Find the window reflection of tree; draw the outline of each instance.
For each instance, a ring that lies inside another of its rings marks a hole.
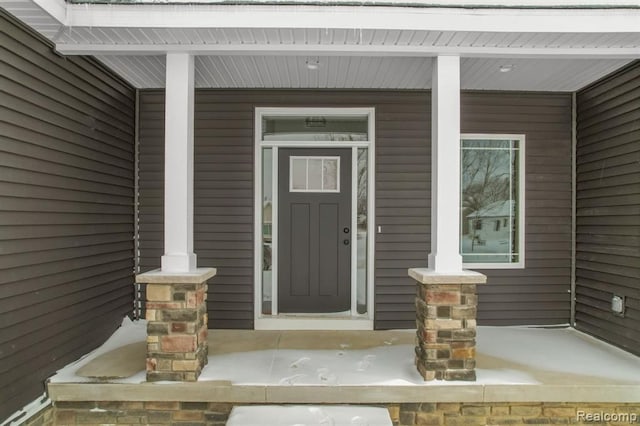
[[[515,180],[515,172],[517,168],[517,155],[513,155],[513,146],[511,141],[497,140],[467,140],[462,142],[461,170],[462,174],[461,215],[461,225],[462,235],[468,235],[471,245],[472,253],[477,246],[486,246],[486,241],[478,234],[482,229],[482,220],[493,220],[492,224],[487,223],[487,229],[497,233],[501,230],[500,222],[503,221],[502,228],[506,228],[508,224],[507,220],[495,216],[500,213],[488,211],[502,202],[516,199],[517,186]],[[515,205],[509,202],[511,214]],[[493,215],[490,219],[486,214]],[[509,247],[510,252],[514,247]]]
[[[506,200],[510,199],[509,190],[510,186],[509,163],[509,152],[489,150],[473,149],[471,150],[465,150],[463,156],[463,192],[464,196],[463,200],[464,206],[472,211],[477,211],[497,201]]]
[[[357,168],[358,172],[357,181],[358,188],[357,199],[357,220],[358,228],[364,231],[367,227],[368,181],[368,169],[367,165],[368,157],[368,149],[358,149],[358,158],[357,162],[358,166]]]

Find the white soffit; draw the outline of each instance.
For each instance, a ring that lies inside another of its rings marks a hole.
[[[0,6],[6,9],[16,17],[29,26],[33,28],[44,36],[49,39],[53,39],[63,26],[59,21],[47,13],[32,0],[0,0]]]
[[[241,0],[232,4],[210,4],[204,0],[143,4],[73,4],[58,0],[0,0],[0,5],[54,42],[60,53],[94,55],[139,88],[163,87],[165,78],[164,53],[172,51],[187,51],[196,54],[196,83],[198,87],[382,88],[397,89],[430,88],[431,57],[440,54],[459,54],[462,58],[462,85],[464,89],[500,90],[573,91],[640,57],[640,0],[540,0],[524,2],[513,0],[476,1],[448,0],[429,2],[418,0],[369,0],[361,5],[350,0],[333,0],[331,7],[314,0],[285,0],[283,5]],[[316,71],[309,71],[303,62],[310,55],[318,56],[323,65]],[[505,64],[513,67],[510,73],[501,73],[496,69]]]
[[[245,54],[249,55],[270,54],[298,55],[310,54],[359,55],[433,56],[440,53],[458,54],[472,56],[501,56],[505,55],[536,56],[604,57],[635,58],[640,57],[640,32],[605,33],[565,33],[451,31],[339,29],[241,28],[122,28],[66,27],[55,36],[54,41],[60,52],[70,54],[161,54],[167,51],[185,51],[206,54]],[[640,31],[640,15],[637,26]]]
[[[165,56],[112,56],[97,56],[96,58],[102,62],[126,80],[132,85],[137,88],[164,88],[166,75]]]
[[[304,54],[308,52],[330,55],[365,55],[432,56],[436,54],[458,54],[465,56],[525,55],[640,57],[640,2],[634,6],[626,0],[602,0],[596,4],[593,0],[585,0],[577,5],[577,0],[543,0],[546,7],[534,6],[536,2],[518,6],[516,0],[472,1],[464,8],[458,0],[431,2],[411,0],[401,5],[394,1],[369,1],[361,4],[336,0],[327,5],[317,2],[310,4],[305,0],[297,1],[303,4],[268,4],[264,2],[242,2],[209,4],[202,2],[188,4],[134,1],[129,5],[120,1],[107,4],[87,3],[66,3],[62,0],[0,0],[0,5],[54,41],[58,50],[65,54],[148,54],[189,49],[191,53],[214,54]],[[61,26],[51,25],[57,21]]]
[[[461,64],[461,85],[463,89],[476,90],[514,90],[537,91],[557,91],[572,92],[580,89],[629,63],[628,60],[567,59],[543,59],[509,58],[496,59],[488,58],[463,58]],[[504,67],[512,69],[508,72],[503,72],[499,69]]]
[[[295,56],[198,56],[195,63],[196,87],[205,88],[360,88],[383,89],[431,89],[432,58],[411,57],[374,57],[350,56],[310,57],[319,61],[319,69],[311,70],[306,67],[307,57]],[[627,60],[567,59],[486,58],[461,58],[461,88],[470,90],[574,91],[625,65]],[[163,56],[98,56],[98,58],[138,88],[153,88],[164,87],[165,69]],[[511,72],[500,72],[502,66],[511,66]]]

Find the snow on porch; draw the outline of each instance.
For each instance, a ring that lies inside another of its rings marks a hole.
[[[371,426],[393,426],[389,415],[389,411],[385,408],[377,407],[349,406],[243,406],[234,407],[225,426],[252,426],[257,424],[281,426]]]
[[[501,385],[628,385],[636,399],[640,399],[640,358],[570,328],[484,327],[479,327],[477,341],[477,382],[423,382],[414,365],[414,331],[283,331],[209,330],[209,362],[197,382],[223,382],[235,386],[360,386],[409,387]],[[103,346],[59,371],[50,380],[51,384],[82,383],[140,384],[145,382],[145,352],[146,322],[125,320],[122,325]],[[171,384],[160,382],[153,385],[166,386]]]

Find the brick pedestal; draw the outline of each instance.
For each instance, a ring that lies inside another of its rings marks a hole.
[[[469,270],[457,275],[436,274],[427,269],[415,268],[409,270],[409,275],[417,281],[416,310],[417,339],[416,346],[416,367],[425,380],[454,380],[475,381],[475,348],[477,305],[476,285],[486,283],[486,276]]]
[[[196,381],[207,362],[208,353],[207,340],[208,323],[206,302],[207,294],[207,280],[215,276],[215,269],[203,268],[192,273],[173,274],[154,271],[136,276],[136,282],[147,284],[146,291],[147,347],[147,381]]]

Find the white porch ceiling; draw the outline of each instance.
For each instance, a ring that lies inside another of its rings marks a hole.
[[[609,8],[594,10],[592,5],[583,9],[481,9],[425,7],[426,2],[413,0],[420,8],[384,7],[260,5],[256,6],[185,4],[68,4],[61,0],[0,0],[0,5],[55,43],[57,50],[64,54],[92,54],[139,89],[164,87],[165,73],[164,54],[173,51],[189,51],[196,55],[196,87],[231,88],[338,88],[430,89],[432,58],[438,54],[457,54],[462,57],[461,84],[464,89],[491,90],[575,91],[635,59],[640,59],[640,4],[630,0],[597,2]],[[308,70],[304,60],[317,57],[321,64],[317,70]],[[565,3],[579,6],[579,0],[544,0],[546,5]],[[514,5],[516,0],[493,0],[493,4]],[[503,64],[512,66],[512,72],[503,73],[498,70]],[[457,5],[461,0],[441,0]],[[336,11],[336,19],[332,20],[331,10]],[[481,0],[465,4],[481,5]],[[515,30],[521,22],[523,29]]]
[[[308,70],[305,56],[198,56],[196,60],[196,87],[208,88],[361,88],[384,89],[431,89],[432,58],[419,57],[313,56],[319,60],[318,70]],[[627,64],[628,60],[508,58],[463,58],[461,62],[461,88],[471,90],[574,91]],[[164,56],[98,56],[97,58],[139,88],[154,88],[165,87],[165,69]],[[512,65],[512,72],[500,72],[500,66]]]

